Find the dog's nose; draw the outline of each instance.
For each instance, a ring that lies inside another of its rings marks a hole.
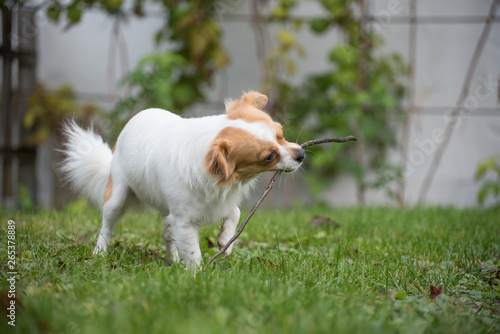
[[[305,150],[302,148],[300,148],[297,152],[295,158],[296,161],[298,162],[302,162],[304,160],[305,156]]]

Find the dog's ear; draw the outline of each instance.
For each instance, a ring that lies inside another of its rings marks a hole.
[[[251,91],[244,94],[241,99],[245,104],[248,104],[262,110],[265,106],[267,104],[268,100],[267,96],[260,93],[253,91]]]
[[[217,177],[218,177],[220,183],[225,182],[230,180],[232,175],[234,171],[234,165],[228,161],[229,149],[229,143],[225,140],[214,140],[205,158],[206,167],[208,172],[209,173]]]
[[[260,93],[253,91],[249,91],[251,92],[244,93],[240,100],[235,100],[229,99],[225,101],[226,113],[230,114],[239,108],[244,105],[249,105],[261,110],[264,108],[268,101],[267,96]],[[239,117],[234,117],[237,118]]]

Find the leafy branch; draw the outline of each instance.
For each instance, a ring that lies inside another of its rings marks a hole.
[[[359,141],[357,146],[341,150],[333,146],[316,148],[309,162],[315,173],[305,176],[315,193],[320,192],[329,184],[323,180],[347,171],[358,183],[358,200],[361,205],[364,201],[364,192],[371,187],[384,188],[392,195],[392,183],[399,178],[401,174],[397,166],[388,165],[385,160],[387,150],[397,144],[395,135],[399,117],[404,113],[402,103],[405,90],[403,86],[402,79],[407,70],[400,56],[395,54],[375,56],[375,52],[382,44],[382,40],[374,33],[366,29],[365,24],[366,6],[363,0],[318,0],[323,9],[323,13],[308,21],[299,20],[290,13],[297,7],[297,1],[281,0],[273,10],[271,20],[281,24],[284,28],[276,35],[275,50],[281,57],[273,57],[273,51],[269,57],[269,74],[278,73],[265,81],[264,91],[275,97],[273,106],[279,110],[285,110],[288,124],[286,136],[341,135],[354,132]],[[328,68],[320,73],[308,75],[304,81],[296,85],[291,84],[289,78],[295,72],[297,65],[292,56],[294,54],[301,56],[305,49],[299,44],[293,32],[299,32],[305,25],[312,33],[321,36],[326,36],[336,30],[343,31],[344,41],[332,47],[327,55]],[[355,14],[358,8],[361,15]],[[280,69],[291,69],[286,71]]]
[[[164,18],[163,25],[154,35],[154,42],[160,51],[144,57],[133,71],[127,74],[121,81],[121,85],[127,87],[130,94],[118,100],[111,116],[115,119],[125,120],[141,109],[152,107],[164,108],[180,114],[189,106],[204,99],[204,88],[212,84],[214,74],[228,65],[229,57],[221,41],[221,30],[219,24],[214,20],[217,0],[196,1],[188,0],[164,0],[160,1],[134,0],[130,3],[119,0],[74,0],[70,1],[50,0],[45,5],[47,15],[54,22],[66,22],[66,30],[79,23],[85,13],[91,10],[102,12],[117,22],[126,22],[132,18],[140,18],[146,16],[146,5],[152,3],[162,8],[158,10]]]

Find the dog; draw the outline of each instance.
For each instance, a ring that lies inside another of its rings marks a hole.
[[[261,93],[251,91],[246,93],[238,100],[226,100],[226,114],[196,118],[183,118],[166,110],[153,108],[144,110],[133,116],[124,127],[112,149],[91,129],[81,129],[73,119],[64,126],[65,141],[62,150],[65,156],[59,167],[65,179],[74,189],[102,208],[102,224],[94,254],[104,254],[109,246],[115,226],[127,207],[137,202],[148,205],[157,210],[164,219],[163,238],[169,258],[176,262],[181,261],[189,269],[196,270],[202,263],[198,229],[203,225],[223,221],[217,244],[221,249],[234,234],[240,217],[239,204],[251,188],[257,177],[263,172],[281,170],[288,172],[296,171],[304,160],[305,152],[299,144],[287,142],[284,138],[281,124],[273,121],[271,117],[262,110],[269,99]],[[228,257],[232,251],[232,244],[225,253]]]

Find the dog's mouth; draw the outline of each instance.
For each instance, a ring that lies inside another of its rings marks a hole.
[[[294,172],[300,168],[301,164],[299,164],[299,165],[291,167],[287,167],[283,169],[281,170],[286,173],[290,173]]]
[[[286,173],[290,173],[294,172],[300,168],[302,166],[303,162],[303,158],[299,159],[301,160],[296,159],[292,159],[288,158],[283,161],[277,166],[279,170]]]

